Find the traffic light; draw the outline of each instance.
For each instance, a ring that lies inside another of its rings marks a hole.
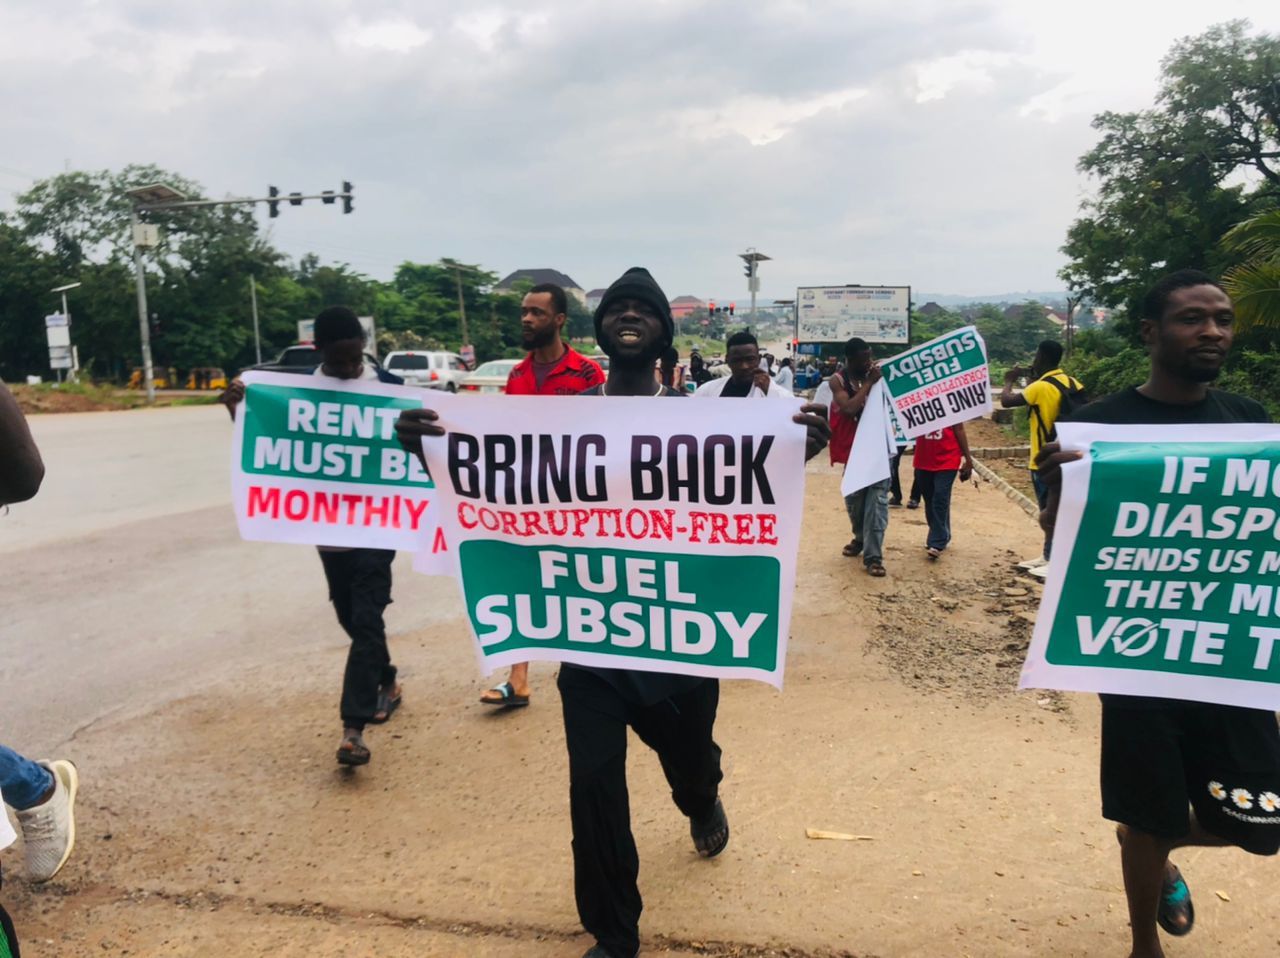
[[[322,203],[328,205],[332,205],[335,200],[335,192],[330,190],[321,191]]]
[[[728,309],[730,316],[733,316],[735,312],[735,304],[730,302]]]
[[[717,310],[714,301],[710,301],[708,304],[708,311],[709,315],[714,315]]]
[[[353,191],[353,184],[348,181],[343,181],[342,188],[344,195],[342,200],[343,204],[343,213],[348,214],[352,212],[353,206],[353,200],[351,195]]]
[[[744,267],[744,273],[747,278],[752,278],[755,274],[755,267],[756,265],[754,260],[747,260]]]
[[[291,192],[289,195],[289,201],[292,206],[301,206],[303,202],[302,195],[300,192]]]
[[[279,216],[279,202],[274,197],[279,196],[280,190],[274,186],[269,186],[268,191],[269,196],[274,199],[268,200],[269,218],[275,218]]]

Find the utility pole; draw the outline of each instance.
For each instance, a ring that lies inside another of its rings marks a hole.
[[[465,308],[465,303],[461,281],[461,271],[455,263],[454,268],[459,310],[460,318],[460,329],[463,346],[469,345],[470,340],[468,326]]]
[[[141,346],[147,403],[154,404],[155,394],[144,271],[141,250],[158,245],[158,227],[140,222],[140,214],[145,212],[265,203],[271,218],[278,217],[282,194],[273,186],[269,187],[267,197],[244,197],[221,200],[188,200],[185,194],[165,184],[157,183],[124,191],[133,202],[131,217],[132,243],[139,316]],[[301,205],[305,199],[318,199],[327,206],[341,199],[344,215],[353,211],[353,183],[343,180],[342,191],[323,191],[317,194],[288,193],[282,196],[291,205]],[[256,342],[256,295],[254,299]],[[260,346],[256,344],[260,361]]]
[[[256,295],[256,281],[252,273],[249,279],[250,293],[255,346],[256,363],[260,365],[262,360],[259,325],[259,319]]]

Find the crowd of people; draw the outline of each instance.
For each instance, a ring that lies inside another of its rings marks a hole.
[[[640,952],[639,856],[631,831],[626,771],[627,729],[631,729],[657,756],[699,856],[715,857],[728,845],[731,827],[722,797],[723,762],[714,734],[720,688],[717,679],[564,664],[557,678],[569,764],[569,800],[575,897],[582,926],[596,940],[583,958],[632,958]],[[1181,847],[1233,845],[1260,856],[1280,851],[1280,828],[1232,817],[1211,796],[1212,783],[1238,782],[1256,794],[1280,794],[1280,732],[1272,712],[1156,698],[1102,696],[1101,780],[1102,815],[1115,823],[1131,927],[1131,958],[1161,958],[1158,927],[1177,937],[1190,932],[1196,918],[1188,884],[1168,856]],[[772,365],[749,330],[733,333],[725,343],[726,376],[714,376],[697,352],[684,368],[672,349],[674,326],[667,297],[647,270],[633,267],[611,284],[594,314],[596,338],[609,362],[607,373],[563,339],[567,302],[559,286],[535,286],[522,300],[521,329],[527,356],[510,371],[508,401],[544,395],[792,400],[810,459],[828,447],[831,464],[847,464],[880,372],[869,344],[857,338],[845,344],[843,364],[829,376],[829,401],[802,403],[788,388],[789,361]],[[1149,292],[1139,327],[1151,357],[1147,381],[1094,403],[1061,367],[1061,346],[1042,342],[1029,370],[1011,369],[1000,399],[1005,406],[1028,406],[1032,414],[1031,471],[1042,510],[1045,560],[1050,556],[1061,487],[1061,466],[1078,454],[1061,449],[1054,432],[1058,421],[1140,424],[1266,422],[1266,412],[1252,400],[1210,388],[1232,344],[1232,304],[1222,288],[1208,275],[1187,271],[1169,275]],[[363,766],[372,759],[364,729],[392,719],[404,696],[388,647],[383,613],[391,599],[391,552],[321,547],[319,557],[336,619],[351,641],[342,682],[338,763]],[[64,865],[74,845],[75,766],[65,761],[34,762],[0,746],[0,791],[22,825],[30,879],[47,881]],[[924,553],[935,562],[950,546],[952,489],[969,479],[975,467],[963,424],[918,436],[912,456],[914,479],[906,505],[922,505],[928,525]],[[842,550],[874,577],[885,577],[884,544],[891,508],[904,502],[897,474],[900,452],[889,476],[844,498],[853,537]],[[364,360],[364,333],[353,311],[333,306],[316,317],[315,341],[324,358],[316,373],[341,380],[397,380]],[[0,387],[0,503],[19,502],[36,494],[43,470],[34,442],[9,394]],[[487,707],[526,707],[533,695],[527,663],[514,665],[505,680],[479,696]],[[429,408],[404,411],[395,428],[404,447],[420,455],[422,437],[445,435],[438,415]],[[245,392],[237,381],[223,397],[233,418]],[[0,848],[12,839],[0,818]]]

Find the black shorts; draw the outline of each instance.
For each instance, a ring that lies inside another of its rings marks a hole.
[[[1159,837],[1178,839],[1189,834],[1189,805],[1206,831],[1254,854],[1273,855],[1280,851],[1280,733],[1275,712],[1187,702],[1162,703],[1156,707],[1131,707],[1104,701],[1102,711],[1101,791],[1104,817]]]

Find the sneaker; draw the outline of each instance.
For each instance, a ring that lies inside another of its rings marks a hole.
[[[15,813],[23,834],[26,858],[26,872],[28,879],[35,884],[53,879],[67,861],[74,847],[75,839],[74,805],[78,789],[78,775],[74,764],[67,760],[39,761],[38,763],[53,775],[55,782],[53,795],[44,803]]]
[[[913,510],[919,508],[920,503],[918,499],[910,499],[907,504],[907,508]]]
[[[931,560],[936,560],[941,554],[941,550],[935,547],[928,547],[926,550],[927,557]]]
[[[1017,564],[1016,568],[1022,571],[1029,571],[1049,565],[1048,564],[1049,560],[1041,556],[1023,561]]]

